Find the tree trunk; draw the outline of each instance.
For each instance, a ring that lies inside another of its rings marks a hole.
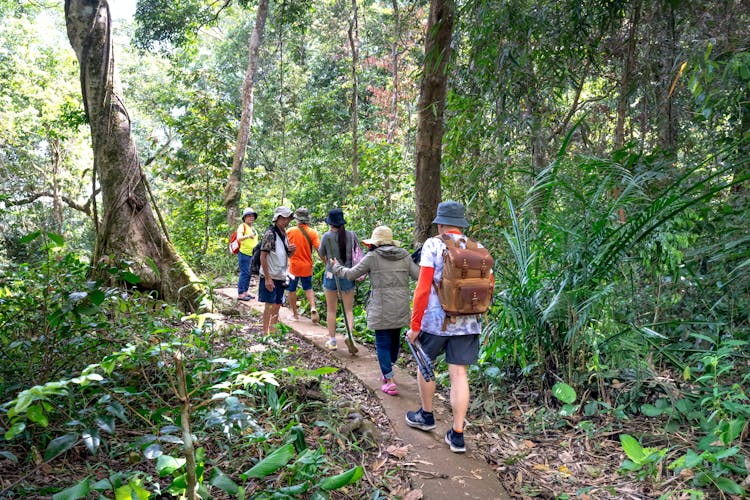
[[[388,151],[388,165],[385,174],[385,202],[387,211],[390,212],[392,203],[391,188],[391,180],[390,175],[394,168],[393,162],[394,158],[391,148],[394,142],[395,134],[398,124],[398,103],[400,88],[398,46],[401,36],[401,27],[398,0],[392,0],[392,4],[394,16],[394,26],[393,39],[391,43],[391,60],[393,77],[390,115],[389,119],[386,142],[389,146]]]
[[[441,197],[440,172],[443,123],[447,85],[447,69],[450,57],[450,46],[455,8],[453,0],[431,0],[429,17],[425,42],[425,58],[419,103],[416,141],[415,196],[416,214],[414,238],[417,243],[422,243],[435,232],[432,223]]]
[[[620,92],[617,105],[617,117],[614,144],[614,150],[620,150],[625,144],[625,123],[627,116],[628,105],[631,92],[631,85],[635,60],[636,39],[640,13],[640,0],[637,0],[634,4],[629,24],[628,37],[625,59],[623,66],[623,71],[620,83]]]
[[[254,91],[254,81],[259,59],[259,52],[265,28],[268,10],[268,0],[259,0],[255,23],[249,44],[249,58],[242,88],[242,108],[237,141],[234,153],[232,168],[223,195],[223,201],[227,214],[227,223],[231,230],[239,224],[242,175],[243,167],[253,113]]]
[[[358,22],[357,0],[352,0],[352,18],[348,32],[349,41],[352,54],[352,94],[351,115],[352,137],[352,181],[355,186],[359,184],[359,176],[358,163],[359,159],[358,150],[358,82],[357,71],[359,51]]]
[[[657,20],[653,25],[655,29],[664,30],[659,33],[655,33],[655,38],[657,42],[656,80],[657,84],[657,107],[658,145],[664,154],[671,155],[675,152],[677,145],[677,114],[674,107],[671,89],[673,81],[677,39],[675,14],[673,6],[668,2],[660,2],[657,8]]]
[[[119,79],[116,75],[111,34],[111,17],[107,0],[65,0],[65,14],[68,37],[79,61],[83,101],[90,124],[94,157],[94,169],[100,180],[103,210],[94,255],[94,264],[111,257],[115,262],[128,261],[132,272],[140,277],[139,287],[158,291],[162,299],[195,306],[202,292],[192,271],[177,253],[169,240],[164,227],[159,225],[149,202],[147,182],[139,160],[131,133],[130,119],[124,104]]]

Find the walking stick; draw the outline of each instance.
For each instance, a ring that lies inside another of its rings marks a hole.
[[[418,368],[426,382],[429,382],[435,379],[433,366],[429,356],[427,356],[422,347],[420,342],[416,339],[413,344],[408,337],[407,332],[404,333],[408,345],[416,361]]]
[[[357,355],[358,349],[354,343],[344,304],[343,299],[341,292],[339,278],[332,270],[336,285],[338,302],[341,304],[347,336],[345,343],[351,355]],[[330,244],[330,239],[329,242],[329,253],[332,255]]]

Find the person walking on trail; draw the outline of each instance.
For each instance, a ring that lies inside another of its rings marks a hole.
[[[311,221],[309,210],[304,207],[299,207],[295,212],[295,218],[297,225],[287,230],[288,243],[296,245],[296,252],[290,257],[289,266],[289,272],[291,276],[288,289],[288,300],[294,320],[298,320],[299,316],[297,308],[297,286],[301,286],[310,304],[310,316],[313,323],[319,323],[320,318],[316,308],[315,296],[312,288],[313,250],[319,255],[320,237],[316,230],[308,225]]]
[[[468,377],[468,366],[477,363],[479,349],[480,319],[479,315],[457,316],[448,321],[437,295],[436,285],[440,280],[444,265],[443,251],[447,248],[441,237],[447,235],[456,242],[461,241],[463,229],[469,225],[465,217],[463,205],[455,201],[446,201],[439,204],[433,224],[437,224],[439,235],[426,240],[421,250],[420,273],[413,299],[413,308],[410,329],[407,333],[410,343],[418,339],[429,358],[434,361],[438,355],[445,352],[450,381],[450,399],[452,411],[452,426],[445,435],[445,441],[453,452],[462,453],[466,450],[463,432],[470,396]],[[422,374],[417,372],[421,408],[406,413],[406,423],[410,426],[427,432],[436,427],[433,412],[433,397],[435,390],[435,381],[426,382]]]
[[[263,312],[263,333],[268,335],[272,330],[272,326],[278,322],[278,315],[283,299],[290,257],[295,253],[296,247],[288,242],[286,234],[286,229],[293,217],[292,211],[287,206],[280,206],[275,209],[271,225],[263,235],[260,251],[260,276],[258,300],[265,304]]]
[[[419,268],[413,261],[409,252],[400,247],[400,242],[393,239],[392,230],[386,226],[379,226],[374,229],[370,238],[361,240],[369,249],[362,261],[350,269],[333,260],[332,270],[336,275],[349,280],[353,280],[368,273],[370,281],[370,296],[367,303],[367,327],[374,331],[377,356],[381,372],[382,392],[395,397],[399,392],[394,379],[393,365],[398,358],[403,327],[408,326],[411,317],[410,310],[410,295],[409,278],[417,279],[419,275]]]
[[[345,278],[337,278],[333,276],[331,258],[348,267],[352,267],[352,249],[360,243],[356,234],[345,229],[346,222],[343,211],[338,208],[330,209],[325,221],[329,226],[329,230],[322,236],[319,253],[326,265],[323,283],[326,301],[326,319],[329,337],[325,345],[328,349],[333,350],[337,349],[336,331],[336,323],[338,296],[337,290],[340,291],[344,310],[349,325],[353,325],[353,306],[355,290],[355,282]]]
[[[253,226],[258,214],[250,207],[244,209],[242,216],[242,222],[236,232],[238,240],[240,244],[238,255],[239,272],[238,289],[238,300],[247,301],[255,298],[248,292],[250,283],[252,254],[254,249],[258,242],[258,234]]]

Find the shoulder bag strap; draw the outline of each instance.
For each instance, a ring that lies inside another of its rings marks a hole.
[[[313,249],[313,245],[310,238],[304,229],[303,226],[298,226],[299,229],[305,238],[308,242],[310,246],[310,251],[312,255]]]

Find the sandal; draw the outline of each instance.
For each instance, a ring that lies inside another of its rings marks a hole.
[[[390,381],[386,381],[381,387],[381,391],[391,396],[395,396],[398,395],[398,389],[395,383],[394,383]]]

